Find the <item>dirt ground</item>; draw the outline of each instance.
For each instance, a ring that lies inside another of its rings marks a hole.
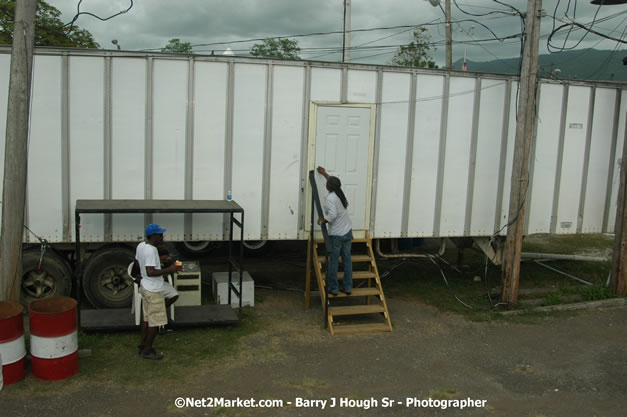
[[[322,313],[319,301],[315,301],[310,311],[304,311],[303,292],[257,288],[256,316],[266,324],[258,331],[242,338],[236,354],[198,367],[185,380],[149,381],[139,387],[95,383],[68,384],[65,389],[26,395],[7,386],[0,393],[0,416],[87,416],[355,416],[407,416],[620,417],[627,415],[625,384],[627,380],[627,308],[589,311],[546,317],[538,324],[521,324],[517,322],[472,322],[461,316],[441,313],[436,309],[404,297],[387,297],[395,331],[388,333],[331,337],[322,325]],[[177,408],[175,402],[178,397],[200,400],[208,397],[229,400],[283,400],[283,407],[262,408],[218,406]],[[485,400],[485,407],[460,409],[456,408],[422,408],[406,405],[411,399],[429,400]],[[162,337],[157,343],[167,355],[175,355],[167,349],[167,338],[176,336],[176,331]],[[327,400],[324,405],[297,406],[299,400]],[[336,407],[330,408],[332,398]]]

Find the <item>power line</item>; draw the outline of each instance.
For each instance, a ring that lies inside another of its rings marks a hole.
[[[73,25],[78,19],[82,15],[87,15],[95,18],[101,21],[107,21],[114,18],[118,16],[126,13],[132,9],[133,5],[133,0],[129,0],[130,3],[128,8],[120,11],[107,17],[103,18],[93,13],[89,12],[84,12],[80,10],[83,0],[79,0],[77,7],[77,11],[72,20],[61,27],[62,28],[70,25],[70,32],[72,29]]]
[[[338,31],[318,32],[304,34],[300,34],[271,36],[260,38],[254,38],[225,41],[221,41],[206,43],[196,44],[190,45],[193,47],[199,47],[221,45],[230,45],[240,43],[258,42],[273,39],[296,38],[300,38],[343,34],[343,31],[337,30]],[[438,26],[446,23],[437,20],[425,23],[409,25],[400,25],[384,27],[380,27],[357,29],[352,29],[349,33],[369,32],[385,30],[404,29],[409,29],[427,26]],[[463,19],[459,20],[451,21],[451,23],[455,23],[472,22],[485,27],[489,30],[494,37],[492,40],[503,40],[511,38],[513,35],[504,37],[500,37],[484,24],[473,19]],[[142,51],[155,51],[163,49],[160,47],[158,48],[143,48]],[[514,36],[521,36],[518,34]]]

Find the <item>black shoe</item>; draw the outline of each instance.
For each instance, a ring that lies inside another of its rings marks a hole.
[[[137,348],[137,353],[140,357],[141,356],[144,350],[144,345],[138,345]]]
[[[145,350],[144,350],[141,356],[144,359],[155,360],[159,360],[163,359],[164,356],[162,354],[158,353],[152,348],[149,349]]]

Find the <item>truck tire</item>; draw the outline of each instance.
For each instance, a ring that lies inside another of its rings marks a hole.
[[[41,262],[41,268],[39,268],[40,257],[41,255],[39,250],[27,250],[22,255],[22,271],[21,300],[24,305],[28,305],[30,302],[44,298],[59,296],[66,296],[70,295],[72,284],[72,272],[68,262],[63,259],[50,250],[46,251]]]
[[[211,252],[215,249],[221,246],[222,242],[202,241],[185,241],[181,242],[177,242],[176,247],[177,251],[181,254],[192,259],[196,259]]]
[[[271,249],[271,245],[270,241],[266,240],[244,240],[243,243],[244,249],[244,253],[248,256],[262,256],[268,253]]]
[[[99,308],[123,308],[131,305],[133,295],[134,291],[132,279],[128,276],[127,270],[128,266],[135,258],[135,254],[131,249],[122,247],[108,247],[100,249],[93,254],[91,256],[86,263],[82,279],[84,291],[87,298],[94,307]]]

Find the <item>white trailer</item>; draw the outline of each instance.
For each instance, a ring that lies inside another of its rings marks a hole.
[[[246,212],[245,239],[252,241],[306,239],[308,235],[310,194],[306,173],[320,164],[342,179],[354,228],[375,238],[432,237],[487,237],[506,233],[517,102],[517,79],[510,76],[368,65],[114,51],[37,48],[34,63],[26,213],[26,225],[62,254],[69,253],[75,238],[73,213],[77,199],[224,199],[229,190]],[[626,84],[616,83],[545,80],[540,81],[537,124],[531,162],[524,233],[613,233],[618,183],[619,160],[622,150],[627,109]],[[88,215],[82,220],[81,239],[99,265],[116,264],[110,253],[133,252],[123,245],[140,240],[146,223],[153,220],[168,227],[168,240],[186,242],[219,241],[225,239],[226,221],[207,215],[117,215]],[[50,250],[44,274],[35,270],[40,248],[28,249],[39,241],[26,233],[23,289],[33,298],[67,292],[70,268],[67,256],[52,257]],[[120,306],[130,301],[130,289],[121,278],[112,286],[111,276],[123,277],[122,269],[90,270],[87,263],[84,281],[97,280],[88,296],[97,306]],[[0,49],[0,131],[5,129],[9,76],[10,48]]]

